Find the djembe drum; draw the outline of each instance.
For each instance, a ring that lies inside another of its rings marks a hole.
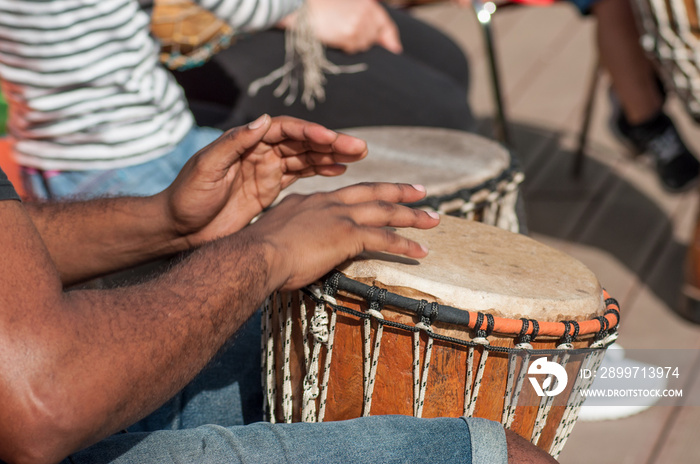
[[[328,191],[361,182],[397,182],[425,185],[428,197],[412,206],[463,217],[516,232],[520,229],[516,210],[519,184],[525,179],[516,161],[502,145],[475,134],[450,129],[423,127],[393,126],[379,126],[348,129],[340,131],[367,141],[369,154],[363,161],[349,164],[346,172],[342,176],[329,178],[317,176],[307,179],[301,179],[283,191],[280,198],[290,193],[308,194],[318,191]]]
[[[404,229],[399,233],[428,246],[430,254],[420,261],[384,254],[366,255],[340,267],[321,282],[297,292],[273,294],[263,306],[263,379],[268,419],[276,422],[342,420],[368,415],[398,414],[422,417],[477,416],[497,421],[557,457],[575,423],[583,398],[580,391],[589,387],[592,379],[577,374],[581,368],[596,370],[608,345],[614,340],[619,319],[619,307],[600,287],[594,275],[577,260],[523,236],[472,221],[445,216],[438,227],[430,230]],[[556,384],[536,373],[545,359],[558,372]]]
[[[171,69],[176,70],[185,70],[202,65],[215,54],[229,46],[233,41],[234,31],[228,24],[209,11],[191,1],[185,0],[155,0],[151,16],[151,31],[161,44],[160,61]]]
[[[700,121],[700,24],[697,3],[689,0],[634,0],[632,3],[640,29],[642,46],[657,65],[657,69],[666,87],[676,92],[688,112],[696,121]]]

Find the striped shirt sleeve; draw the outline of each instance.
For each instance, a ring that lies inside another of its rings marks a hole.
[[[303,0],[196,0],[201,6],[211,11],[219,17],[225,20],[238,32],[251,32],[268,28],[273,26],[283,18],[297,9],[301,6]]]

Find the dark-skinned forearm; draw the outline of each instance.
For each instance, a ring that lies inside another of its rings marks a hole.
[[[129,197],[125,198],[99,199],[82,202],[46,203],[26,204],[26,209],[44,241],[65,285],[74,283],[181,251],[186,247],[186,242],[175,235],[166,222],[161,199],[157,197]]]
[[[58,297],[59,308],[48,306],[39,317],[41,325],[29,331],[22,344],[32,345],[33,358],[24,362],[24,378],[17,384],[23,388],[31,386],[30,392],[16,391],[18,404],[36,401],[45,414],[36,414],[37,405],[29,409],[39,423],[30,425],[31,434],[23,434],[25,447],[40,446],[40,461],[51,461],[92,443],[129,425],[156,408],[180,389],[200,371],[223,344],[251,315],[270,291],[269,265],[271,261],[265,244],[245,233],[240,234],[209,244],[194,252],[182,263],[156,280],[136,286],[106,291],[73,291]]]

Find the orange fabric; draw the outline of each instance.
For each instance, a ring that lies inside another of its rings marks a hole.
[[[24,198],[24,193],[20,179],[20,175],[19,166],[14,161],[12,157],[12,139],[5,137],[0,137],[0,166],[14,186],[20,196]]]

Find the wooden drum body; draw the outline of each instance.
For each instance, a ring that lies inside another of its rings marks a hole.
[[[346,264],[319,284],[299,292],[271,295],[263,310],[263,376],[269,420],[278,422],[336,420],[383,414],[401,414],[421,417],[474,416],[497,420],[555,456],[560,452],[574,424],[583,399],[577,392],[591,383],[577,374],[582,367],[596,369],[606,346],[612,341],[620,315],[613,300],[607,300],[594,275],[578,261],[526,237],[472,221],[446,216],[435,230],[406,229],[399,232],[429,246],[430,256],[420,261],[388,255],[372,255]],[[569,380],[562,383],[563,391],[555,396],[538,396],[533,383],[550,392],[556,383],[547,383],[544,375],[536,374],[534,361],[543,358],[564,368]]]
[[[519,184],[525,179],[507,150],[499,144],[478,135],[450,129],[422,127],[392,126],[378,126],[348,129],[340,131],[367,141],[369,154],[363,161],[349,164],[346,173],[341,176],[328,178],[318,176],[300,180],[282,192],[283,196],[290,193],[308,194],[319,191],[329,191],[361,182],[396,182],[425,185],[429,197],[413,206],[472,219],[516,232],[520,229],[515,207]]]

